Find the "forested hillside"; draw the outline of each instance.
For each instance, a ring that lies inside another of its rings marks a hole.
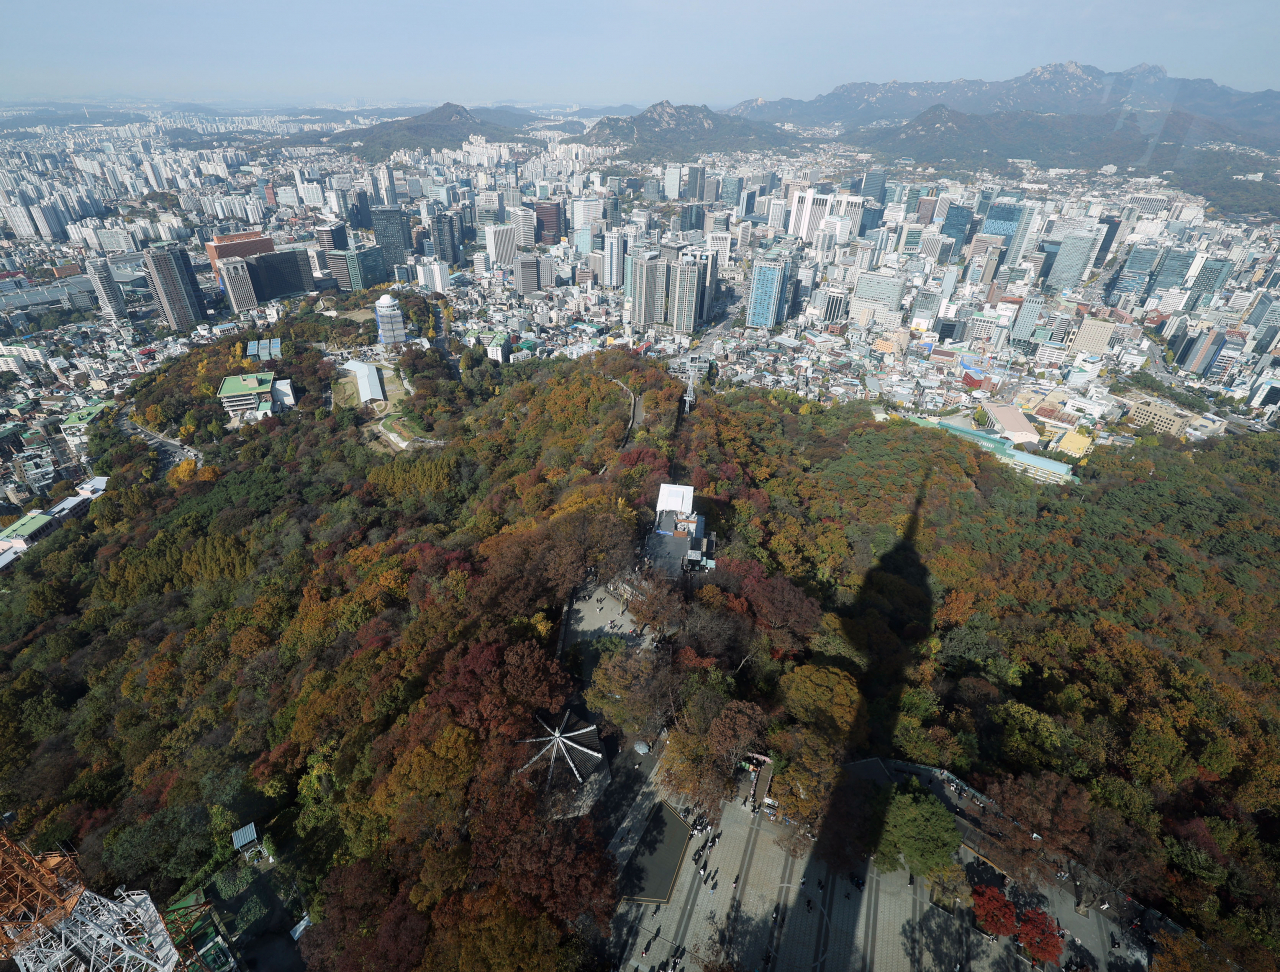
[[[154,456],[104,423],[93,446],[109,492],[7,572],[0,610],[0,803],[36,848],[73,844],[94,887],[147,886],[161,901],[206,881],[231,859],[230,830],[256,819],[313,908],[302,946],[313,969],[564,969],[606,967],[597,946],[617,892],[593,819],[551,821],[520,768],[534,716],[582,690],[613,732],[668,729],[667,782],[712,802],[743,752],[760,745],[776,755],[775,792],[797,819],[838,831],[840,761],[890,751],[998,789],[1064,779],[1088,792],[1089,815],[1077,838],[1101,847],[1103,824],[1125,828],[1143,893],[1252,969],[1274,968],[1280,768],[1276,729],[1280,437],[1233,439],[1197,449],[1170,440],[1092,456],[1077,487],[1037,487],[945,433],[874,421],[862,406],[821,407],[754,391],[704,398],[691,416],[677,417],[681,387],[651,363],[618,351],[583,360],[498,365],[469,356],[460,375],[435,352],[415,352],[400,365],[416,387],[411,411],[445,446],[392,457],[371,441],[361,412],[323,407],[330,366],[304,344],[329,324],[308,319],[278,326],[299,408],[227,435],[211,392],[223,375],[253,370],[229,342],[194,351],[138,389],[140,418],[177,424],[207,459],[160,475]],[[605,652],[589,685],[553,657],[561,604],[587,574],[629,569],[661,482],[690,482],[722,543],[715,571],[677,589],[648,576],[636,612],[671,635],[656,653]],[[643,398],[645,420],[628,438],[629,389]]]

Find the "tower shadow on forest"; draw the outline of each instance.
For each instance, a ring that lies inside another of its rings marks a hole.
[[[917,542],[932,469],[927,471],[920,485],[905,531],[897,543],[866,571],[856,601],[840,613],[844,636],[863,654],[866,664],[858,680],[861,697],[859,719],[862,737],[848,756],[855,761],[873,757],[892,758],[901,721],[903,693],[909,688],[908,669],[919,660],[920,646],[931,636],[933,627],[933,597],[929,571],[920,555]],[[845,778],[831,803],[832,810],[819,828],[817,852],[837,866],[851,866],[878,844],[883,828],[885,804],[883,790],[878,800],[866,778]]]

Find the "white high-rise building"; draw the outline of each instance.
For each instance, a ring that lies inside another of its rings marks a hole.
[[[583,229],[589,229],[592,223],[601,219],[603,212],[603,202],[597,197],[572,200],[572,222],[574,230]]]
[[[680,191],[682,170],[680,165],[670,165],[666,168],[665,175],[664,191],[668,200],[678,200],[680,197]]]
[[[122,289],[111,273],[109,262],[104,257],[87,260],[86,272],[94,286],[104,318],[109,321],[115,322],[128,321],[127,309]]]
[[[718,266],[727,266],[729,262],[733,236],[730,232],[713,232],[707,235],[706,242],[706,247],[717,255]]]
[[[533,210],[519,206],[509,209],[510,222],[518,228],[517,245],[522,248],[530,248],[534,246],[536,241],[536,218]]]
[[[419,286],[440,293],[445,293],[449,286],[449,269],[442,261],[435,259],[428,259],[416,267]]]
[[[228,299],[234,313],[238,314],[256,308],[258,304],[252,285],[246,261],[238,257],[224,257],[218,261],[218,271]]]
[[[513,267],[518,249],[520,227],[513,223],[490,225],[484,228],[486,250],[491,266]]]
[[[612,288],[620,288],[624,285],[625,271],[624,261],[627,248],[627,241],[625,235],[620,231],[606,231],[604,238],[603,263],[600,282],[601,286]]]
[[[778,229],[784,229],[786,209],[786,201],[778,199],[770,199],[768,202],[767,226]]]
[[[678,263],[669,263],[668,280],[667,322],[677,334],[692,334],[696,322],[699,305],[699,293],[700,277],[698,264],[686,258]]]

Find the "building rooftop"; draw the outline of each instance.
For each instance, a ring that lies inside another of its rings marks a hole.
[[[0,531],[0,540],[8,540],[28,537],[47,524],[53,521],[53,517],[41,511],[32,511]]]
[[[249,375],[231,376],[224,379],[218,391],[218,397],[224,397],[251,394],[270,390],[275,373],[259,373]]]

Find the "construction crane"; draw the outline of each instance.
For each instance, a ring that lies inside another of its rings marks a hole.
[[[23,972],[173,972],[184,967],[164,922],[147,893],[119,888],[113,901],[86,889],[79,869],[71,855],[59,852],[35,855],[0,830],[0,959],[12,959]]]

